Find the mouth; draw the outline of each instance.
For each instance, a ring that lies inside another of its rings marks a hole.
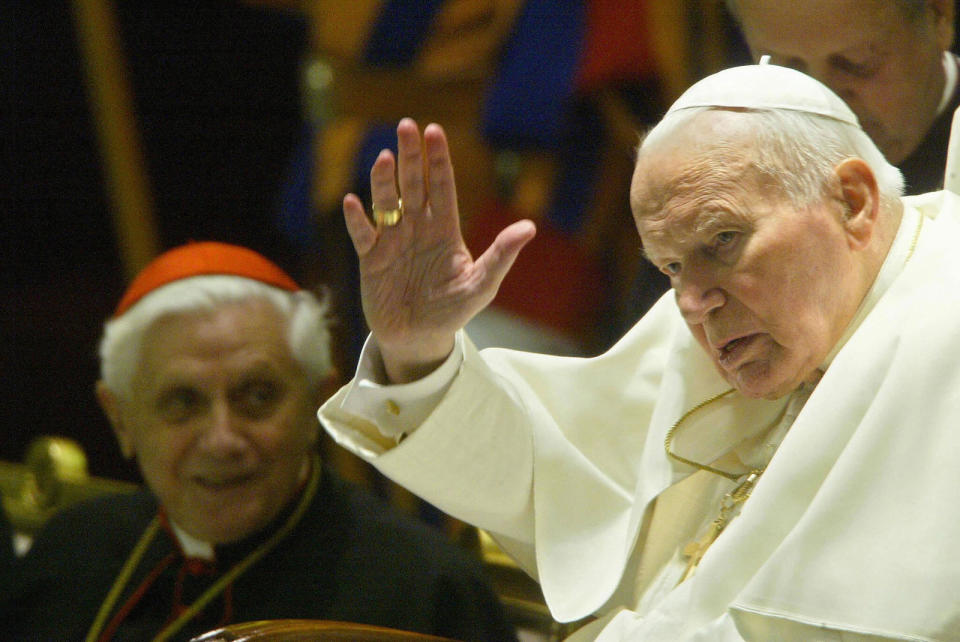
[[[245,473],[241,474],[196,475],[192,479],[193,483],[202,488],[212,491],[221,491],[233,489],[242,486],[250,481],[254,477],[253,473]]]
[[[748,351],[759,335],[757,334],[749,334],[742,336],[726,340],[717,346],[716,351],[717,360],[722,367],[728,370],[733,368],[740,364],[746,356]]]

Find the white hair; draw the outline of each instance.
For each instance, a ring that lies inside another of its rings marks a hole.
[[[305,290],[290,292],[244,277],[229,275],[201,275],[175,281],[150,292],[119,317],[106,321],[99,347],[101,378],[108,388],[118,395],[127,396],[132,392],[132,381],[140,358],[143,336],[155,321],[165,316],[195,312],[212,311],[225,304],[256,300],[263,300],[273,305],[287,322],[287,340],[293,357],[303,368],[310,383],[316,385],[333,372],[330,343],[328,307],[326,301]]]
[[[781,186],[785,196],[798,206],[805,207],[827,197],[834,168],[843,160],[853,157],[862,159],[871,169],[876,179],[881,201],[888,209],[904,192],[904,180],[900,170],[888,162],[873,142],[860,127],[821,115],[791,109],[736,109],[737,113],[750,114],[750,128],[754,139],[735,149],[729,148],[727,153],[746,159],[759,172]],[[670,112],[645,136],[638,151],[638,158],[660,142],[668,139],[697,116],[705,112],[725,108],[695,107]]]

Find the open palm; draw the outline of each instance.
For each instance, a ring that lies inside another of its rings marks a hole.
[[[445,135],[440,125],[427,125],[422,138],[416,122],[406,118],[398,124],[398,157],[388,150],[382,151],[371,169],[371,188],[374,206],[383,210],[395,209],[401,197],[405,214],[396,226],[373,226],[360,201],[354,194],[346,195],[343,205],[347,228],[359,257],[362,304],[367,323],[380,348],[388,376],[394,382],[410,381],[427,373],[448,355],[454,344],[454,334],[490,302],[520,250],[536,233],[531,221],[519,221],[505,228],[482,255],[474,260],[466,246],[460,228],[453,168]]]

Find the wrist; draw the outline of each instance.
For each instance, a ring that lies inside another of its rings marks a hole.
[[[380,344],[379,346],[384,368],[384,372],[390,384],[401,384],[408,383],[421,379],[434,371],[445,362],[453,350],[455,343],[455,338],[451,335],[442,340],[425,343],[406,343],[401,345],[391,346]]]

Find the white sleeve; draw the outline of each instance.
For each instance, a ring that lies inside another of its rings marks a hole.
[[[438,368],[424,378],[405,384],[387,384],[380,348],[372,336],[368,336],[361,353],[353,382],[342,402],[342,409],[368,421],[370,425],[361,425],[357,431],[341,431],[333,436],[340,445],[365,458],[374,457],[386,451],[389,443],[397,444],[420,425],[431,413],[452,383],[463,361],[464,353],[462,332],[457,332],[453,351]]]

